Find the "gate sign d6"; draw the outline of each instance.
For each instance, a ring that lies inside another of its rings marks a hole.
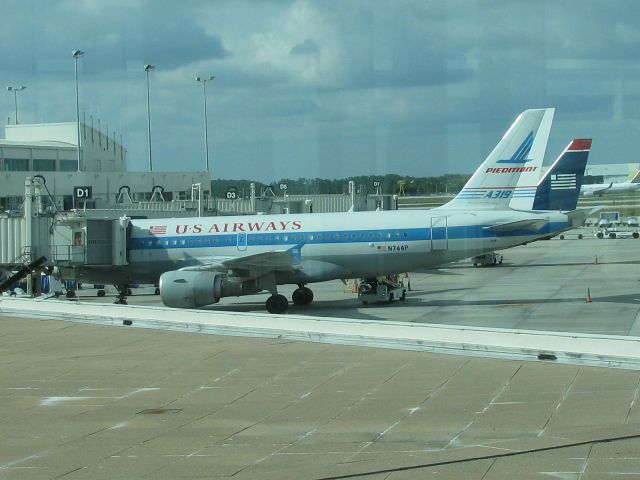
[[[92,199],[92,186],[74,186],[73,189],[73,193],[74,199],[79,200],[83,200]]]

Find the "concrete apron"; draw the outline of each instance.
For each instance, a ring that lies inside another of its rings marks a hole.
[[[209,310],[185,310],[162,307],[114,305],[2,297],[0,301],[0,313],[13,316],[64,321],[206,334],[286,339],[322,343],[361,346],[510,359],[640,370],[640,337],[474,327],[397,322],[239,312],[217,312]]]

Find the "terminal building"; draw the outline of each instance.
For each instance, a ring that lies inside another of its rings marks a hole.
[[[208,172],[127,172],[127,152],[119,140],[80,122],[80,147],[77,141],[78,124],[74,122],[58,123],[6,125],[5,138],[0,140],[0,212],[19,213],[24,199],[25,177],[38,175],[43,178],[57,210],[70,210],[77,207],[102,209],[110,208],[124,199],[134,202],[151,200],[153,190],[160,193],[163,201],[186,200],[190,198],[192,184],[201,184],[201,196],[208,197],[210,188],[210,180]],[[91,196],[80,205],[74,205],[74,187],[91,186]]]
[[[585,176],[602,177],[602,183],[606,183],[615,182],[615,183],[626,182],[633,178],[640,168],[640,163],[621,163],[617,164],[587,165],[585,172]]]

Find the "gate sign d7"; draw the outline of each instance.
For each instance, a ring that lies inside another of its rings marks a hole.
[[[92,199],[92,186],[74,186],[73,189],[73,195],[74,199],[79,200],[83,200]]]

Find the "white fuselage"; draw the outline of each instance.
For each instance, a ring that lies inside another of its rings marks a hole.
[[[597,184],[583,185],[581,188],[581,194],[585,196],[599,196],[607,194],[628,192],[637,190],[640,186],[640,183],[626,182],[619,182],[621,183]]]
[[[442,208],[426,211],[401,211],[220,217],[208,217],[144,220],[132,220],[132,230],[129,248],[129,265],[121,268],[112,267],[108,270],[81,269],[79,277],[86,280],[97,279],[101,282],[126,283],[156,283],[161,273],[186,267],[221,264],[225,259],[254,255],[266,252],[291,250],[296,257],[294,268],[274,268],[277,284],[318,282],[338,278],[362,278],[409,271],[437,266],[483,253],[526,243],[570,228],[567,216],[561,213],[545,212],[492,211],[488,210],[467,211]],[[518,230],[496,233],[486,228],[499,223],[545,218],[548,223],[537,231]]]

